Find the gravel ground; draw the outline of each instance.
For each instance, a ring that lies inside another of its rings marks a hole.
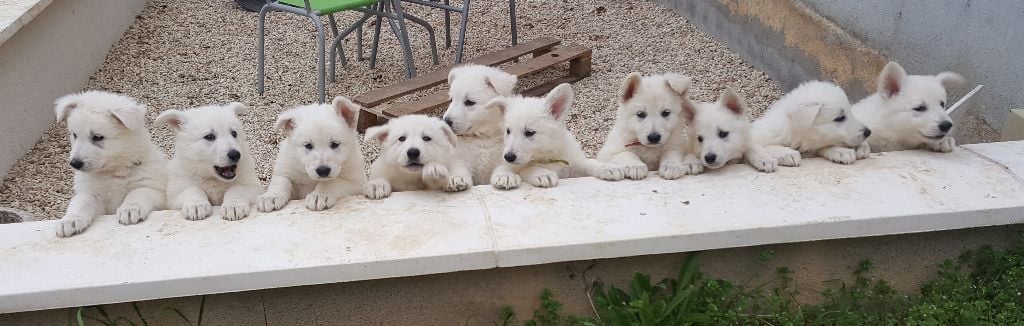
[[[240,101],[254,108],[242,119],[262,178],[266,183],[281,135],[271,129],[277,114],[286,109],[315,100],[315,31],[308,21],[296,15],[278,13],[269,15],[267,46],[267,93],[257,96],[255,79],[257,14],[240,10],[231,0],[152,0],[119,42],[109,52],[104,63],[90,79],[86,88],[109,90],[134,96],[151,108],[150,121],[165,109],[181,109],[215,103]],[[622,78],[633,70],[647,73],[678,72],[695,77],[694,98],[711,102],[726,85],[736,88],[747,100],[756,115],[780,95],[779,87],[761,72],[668,9],[647,1],[532,0],[519,2],[520,40],[525,41],[544,35],[593,48],[593,75],[575,84],[576,101],[568,123],[590,154],[595,154],[614,120],[615,96]],[[12,167],[0,188],[0,205],[22,209],[42,219],[60,218],[72,193],[72,173],[66,163],[69,147],[61,124],[54,124],[23,159]],[[354,62],[354,38],[345,43],[350,65],[339,70],[337,83],[328,85],[328,98],[338,95],[353,96],[403,80],[401,54],[394,37],[385,26],[377,69],[368,69],[366,61]],[[465,58],[471,58],[509,46],[507,1],[479,0],[472,3]],[[443,49],[441,11],[406,4],[406,10],[429,21],[438,29],[441,63],[454,61],[454,49]],[[427,35],[422,28],[410,25],[417,67],[421,73],[435,69],[430,60]],[[168,129],[152,128],[154,139],[168,154],[172,152],[172,138]],[[336,15],[342,26],[358,18],[353,12]],[[376,146],[363,144],[368,161],[376,156]],[[542,82],[538,78],[526,78],[521,87]],[[369,41],[371,29],[366,27],[364,39]]]

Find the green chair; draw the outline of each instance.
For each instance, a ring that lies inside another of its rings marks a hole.
[[[334,54],[340,39],[346,36],[354,30],[360,30],[366,19],[372,16],[388,19],[402,47],[406,65],[406,76],[410,78],[415,75],[415,71],[405,23],[405,17],[397,0],[280,0],[276,2],[268,0],[261,10],[258,23],[258,93],[262,95],[264,91],[265,67],[265,20],[267,12],[288,12],[304,16],[312,20],[317,30],[317,50],[318,98],[320,103],[325,103],[325,37],[324,28],[320,15],[328,15],[332,30],[336,36],[331,48],[332,76],[333,81],[333,65],[335,58]],[[343,32],[339,34],[332,14],[348,10],[364,12],[364,17]],[[436,63],[436,47],[433,30],[424,20],[409,18],[415,22],[425,26],[428,30],[434,50]],[[362,58],[362,32],[357,35],[358,58]],[[374,50],[379,39],[379,24],[376,36]],[[340,55],[345,64],[343,51]],[[392,19],[397,21],[396,27]]]

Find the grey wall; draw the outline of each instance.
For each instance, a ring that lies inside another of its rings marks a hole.
[[[851,1],[847,0],[803,0],[807,5],[845,30],[877,49],[884,55],[899,62],[912,74],[932,74],[947,70],[958,72],[966,77],[970,85],[984,84],[987,88],[981,94],[977,108],[985,119],[996,128],[1002,128],[1009,110],[1024,107],[1024,1],[1018,0],[894,0]]]
[[[103,61],[112,44],[117,41],[145,6],[146,0],[96,0],[84,1],[58,0],[53,2],[0,46],[0,178],[5,176],[10,166],[32,146],[54,121],[53,103],[60,96],[80,90]]]

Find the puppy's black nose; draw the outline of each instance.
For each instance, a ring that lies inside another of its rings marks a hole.
[[[704,157],[705,162],[709,164],[713,164],[716,160],[717,159],[717,155],[715,154],[709,154],[711,153],[707,154]]]
[[[517,158],[516,154],[512,153],[513,152],[508,152],[503,156],[506,161],[510,163],[515,162]]]
[[[453,126],[453,121],[449,118],[445,117],[444,120],[444,121],[449,127]]]
[[[871,133],[872,133],[870,129],[864,127],[863,132],[864,137],[870,137]]]
[[[69,163],[71,167],[77,170],[81,169],[84,165],[84,162],[78,159],[71,159]]]
[[[412,160],[415,160],[419,158],[420,154],[420,153],[419,149],[415,148],[410,148],[407,152],[407,157]]]
[[[318,166],[316,170],[317,175],[321,177],[326,177],[330,175],[331,169],[331,168],[324,166]]]
[[[647,136],[647,141],[648,139],[649,143],[655,144],[659,143],[661,139],[661,135],[658,133],[652,133]]]
[[[237,150],[232,149],[227,153],[227,157],[233,162],[238,162],[240,158],[240,152]]]
[[[953,127],[953,123],[952,122],[947,120],[940,123],[938,127],[943,132],[947,132]]]

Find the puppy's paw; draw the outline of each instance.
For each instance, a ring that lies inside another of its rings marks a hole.
[[[824,149],[820,152],[821,156],[835,163],[844,164],[849,165],[854,163],[856,159],[857,155],[856,151],[854,149],[842,147],[833,147]]]
[[[444,180],[448,178],[449,174],[447,167],[441,164],[436,164],[432,163],[426,165],[423,169],[422,174],[423,179]]]
[[[618,181],[623,179],[625,173],[624,168],[625,167],[611,164],[603,164],[599,169],[594,177],[602,180],[611,181]]]
[[[463,191],[467,189],[471,186],[471,180],[463,176],[455,175],[450,175],[443,189],[444,191],[449,192],[456,192]]]
[[[182,213],[186,219],[191,221],[202,220],[210,216],[212,212],[212,207],[210,203],[206,201],[202,201],[200,202],[193,202],[184,204],[182,208]]]
[[[272,212],[278,210],[282,208],[286,205],[289,200],[283,196],[275,194],[267,193],[262,195],[261,195],[256,198],[256,205],[257,209],[261,212]]]
[[[67,215],[60,220],[57,226],[56,233],[57,237],[69,237],[82,232],[91,224],[92,219],[88,217]]]
[[[871,150],[869,145],[866,141],[858,145],[855,149],[856,155],[856,159],[861,160],[861,159],[865,159],[870,157]]]
[[[750,161],[749,164],[759,171],[769,173],[775,172],[777,170],[778,162],[774,158],[768,157],[762,158],[757,158]]]
[[[536,187],[545,188],[557,186],[558,182],[558,174],[552,171],[544,169],[540,169],[532,173],[528,179],[528,183]]]
[[[249,202],[231,202],[229,203],[224,203],[222,206],[223,213],[222,218],[229,221],[233,221],[240,220],[248,216],[251,208]]]
[[[778,165],[790,167],[796,167],[800,165],[802,158],[801,153],[795,150],[790,150],[780,154],[776,158]]]
[[[306,196],[306,206],[308,210],[314,211],[318,211],[328,209],[334,205],[338,198],[325,192],[319,191],[314,191]]]
[[[120,224],[125,225],[130,225],[138,223],[145,220],[150,212],[150,210],[142,205],[137,203],[131,203],[125,202],[116,210],[116,215]]]
[[[698,159],[692,158],[694,159],[684,159],[682,166],[685,174],[690,175],[695,175],[700,174],[704,172],[704,166]]]
[[[505,190],[518,188],[521,182],[521,179],[519,175],[510,173],[494,173],[491,178],[491,182],[494,187]]]
[[[930,149],[936,152],[948,153],[953,152],[954,148],[956,147],[956,143],[954,137],[946,137],[937,143],[933,144],[928,144]]]
[[[663,179],[670,180],[674,180],[680,178],[688,173],[688,167],[681,165],[669,163],[663,163],[659,168],[659,176]]]
[[[629,165],[622,168],[625,178],[633,180],[640,180],[646,178],[648,172],[648,166],[644,164],[638,164],[634,165]]]
[[[391,194],[392,190],[390,184],[385,181],[369,181],[364,187],[364,194],[367,198],[372,199],[382,199],[387,197]]]

